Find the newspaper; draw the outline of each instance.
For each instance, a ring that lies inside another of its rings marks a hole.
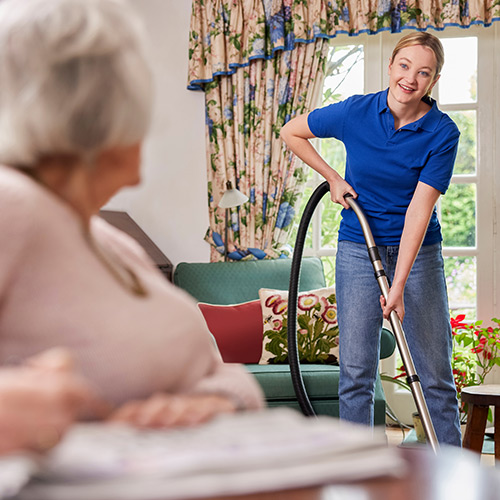
[[[15,498],[21,500],[149,500],[190,499],[278,490],[358,480],[381,476],[402,474],[406,466],[396,448],[387,447],[385,434],[376,432],[328,417],[308,418],[293,410],[281,408],[221,416],[207,424],[193,428],[170,430],[142,430],[122,425],[100,423],[75,425],[60,445],[46,457],[37,470],[31,471],[31,480]]]

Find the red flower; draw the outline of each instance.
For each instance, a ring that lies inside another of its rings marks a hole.
[[[396,369],[402,373],[393,377],[395,379],[408,376],[407,375],[406,370],[403,364],[402,365]]]
[[[463,323],[464,318],[465,320],[465,316],[466,315],[462,314],[461,315],[457,315],[456,318],[450,318],[450,321],[452,329],[466,328],[469,326],[465,323]]]

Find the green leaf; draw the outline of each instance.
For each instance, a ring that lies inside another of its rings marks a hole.
[[[394,383],[395,384],[406,390],[411,391],[410,387],[407,383],[400,379],[396,379],[384,373],[383,372],[380,376],[381,380],[388,382]]]
[[[316,344],[317,348],[316,351],[320,353],[323,352],[327,353],[330,351],[331,347],[330,344],[324,339],[322,338],[318,340]]]
[[[337,337],[339,334],[339,329],[337,326],[336,328],[330,329],[323,332],[323,335],[330,337]]]
[[[309,324],[310,319],[307,315],[303,314],[302,314],[298,316],[297,320],[298,324],[302,329],[307,329],[310,333],[310,329]]]
[[[266,345],[266,350],[271,353],[277,355],[275,356],[283,355],[283,350],[281,342],[280,342],[276,340],[273,340]]]
[[[322,321],[317,320],[315,324],[314,325],[314,338],[316,338],[321,335],[325,326],[325,323]]]

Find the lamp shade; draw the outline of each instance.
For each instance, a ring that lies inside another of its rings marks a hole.
[[[246,202],[249,198],[238,190],[232,187],[231,181],[227,181],[226,185],[227,189],[220,200],[218,206],[221,208],[230,208],[239,206]]]

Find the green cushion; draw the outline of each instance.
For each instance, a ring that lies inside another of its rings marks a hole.
[[[254,300],[259,298],[258,292],[260,288],[268,288],[280,290],[289,290],[291,259],[276,259],[274,260],[205,263],[179,263],[176,267],[174,274],[174,283],[185,290],[198,301],[213,304],[235,304]],[[326,287],[321,259],[315,258],[304,258],[301,265],[300,291],[304,291]]]
[[[301,364],[301,372],[307,393],[315,412],[319,415],[339,416],[338,393],[339,367],[330,365],[313,365]],[[289,365],[269,365],[247,364],[246,369],[254,375],[262,388],[268,407],[285,406],[300,410],[296,397],[291,377]],[[385,425],[385,397],[379,376],[377,377],[374,400],[374,425]]]
[[[288,364],[270,365],[247,364],[246,367],[257,379],[265,391],[266,395],[266,399],[271,400],[275,399],[282,400],[288,399],[292,400],[296,399],[290,373],[290,368]],[[318,364],[301,364],[300,368],[303,377],[306,390],[311,397],[318,398],[338,398],[338,390],[339,366]]]

